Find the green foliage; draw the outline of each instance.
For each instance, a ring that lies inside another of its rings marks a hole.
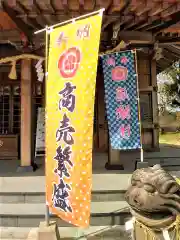
[[[166,95],[169,100],[170,98],[170,105],[173,107],[179,107],[180,105],[180,63],[175,63],[173,66],[166,70],[165,74],[167,75],[168,79],[172,80],[169,82],[171,83],[165,83],[164,86],[164,92]]]

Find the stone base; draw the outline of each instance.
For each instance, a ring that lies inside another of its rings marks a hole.
[[[38,165],[34,162],[32,163],[33,171],[36,171],[38,169]]]
[[[39,226],[38,234],[37,239],[38,240],[59,240],[60,238],[60,236],[58,228],[56,224],[56,222],[50,222],[50,225],[48,226],[46,226],[46,222],[41,222]]]
[[[148,168],[149,166],[148,162],[137,162],[136,167],[137,169]]]
[[[37,170],[38,168],[37,164],[36,163],[32,163],[32,165],[28,166],[20,166],[17,168],[17,172],[21,173],[22,171],[22,173],[25,172],[32,172]]]
[[[118,165],[110,164],[108,161],[105,165],[105,168],[108,170],[124,170],[124,169],[123,165],[119,164]]]
[[[19,173],[28,172],[33,172],[34,170],[33,171],[33,166],[19,166],[17,169],[18,174]]]

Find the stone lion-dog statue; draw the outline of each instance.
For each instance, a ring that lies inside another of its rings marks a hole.
[[[180,240],[180,185],[177,180],[173,177],[167,172],[159,165],[154,165],[156,166],[136,170],[132,175],[131,184],[128,189],[125,195],[126,200],[130,206],[133,217],[133,238],[137,240]]]

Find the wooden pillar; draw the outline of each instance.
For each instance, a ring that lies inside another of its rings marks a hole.
[[[32,163],[32,136],[33,132],[31,119],[32,117],[32,87],[31,66],[31,60],[29,59],[23,59],[21,62],[21,139],[20,143],[21,155],[20,166],[17,171],[31,171],[33,170]]]
[[[120,150],[118,150],[112,149],[110,142],[109,140],[109,148],[108,157],[108,161],[105,166],[106,169],[109,170],[124,170],[124,168],[122,164],[122,162],[120,158]]]
[[[109,161],[111,165],[119,165],[120,163],[120,151],[118,150],[112,149],[110,143],[109,144]]]
[[[152,105],[153,123],[153,147],[158,150],[159,148],[159,120],[158,107],[157,90],[158,92],[157,83],[157,79],[156,64],[156,60],[152,59],[151,62],[151,80],[153,89],[152,94]]]
[[[105,166],[106,169],[111,170],[122,170],[123,168],[121,164],[120,163],[120,159],[119,154],[120,156],[120,152],[119,150],[115,150],[111,148],[111,145],[109,141],[108,131],[107,122],[105,118],[106,110],[105,102],[105,98],[104,93],[105,95],[104,86],[103,73],[101,72],[99,72],[97,79],[98,79],[97,84],[97,89],[98,93],[97,97],[97,101],[98,107],[97,105],[98,124],[98,150],[101,152],[108,152],[108,161]]]
[[[107,124],[105,118],[106,111],[105,108],[105,98],[104,93],[105,95],[104,86],[103,76],[102,74],[98,74],[98,81],[97,86],[98,84],[98,94],[97,98],[98,102],[98,143],[99,151],[103,152],[107,152],[108,150],[108,139]]]

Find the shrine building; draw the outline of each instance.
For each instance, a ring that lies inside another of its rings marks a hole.
[[[176,61],[180,59],[180,4],[179,0],[159,0],[161,1],[147,0],[138,1],[130,0],[122,0],[118,1],[108,0],[104,1],[100,0],[60,0],[56,1],[42,0],[31,1],[27,0],[5,0],[0,2],[0,162],[12,160],[17,161],[22,171],[28,171],[33,170],[35,160],[37,124],[38,118],[38,108],[45,108],[45,79],[38,78],[38,71],[45,71],[44,67],[45,47],[45,33],[35,35],[34,32],[48,26],[103,8],[105,8],[103,19],[99,53],[113,52],[130,49],[137,49],[137,63],[141,113],[143,148],[145,152],[160,152],[159,139],[158,105],[157,98],[157,74],[168,68]],[[97,73],[95,101],[94,130],[94,137],[93,150],[94,156],[98,155],[107,156],[106,167],[103,162],[103,168],[112,169],[121,169],[123,161],[134,161],[134,151],[125,151],[113,150],[109,142],[108,128],[104,96],[104,86],[103,73],[100,58]],[[42,67],[38,70],[37,62],[41,60]],[[136,152],[138,162],[139,151]],[[92,161],[97,161],[95,156]]]

